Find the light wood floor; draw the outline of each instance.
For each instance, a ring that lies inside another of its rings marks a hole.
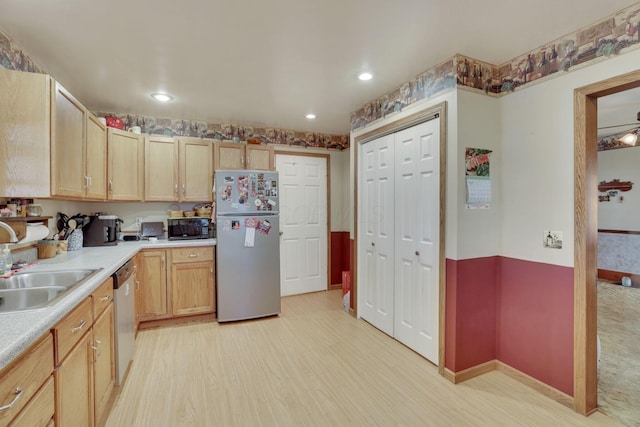
[[[605,282],[598,282],[598,331],[601,341],[601,357],[598,382],[598,406],[602,412],[630,427],[640,427],[640,288],[629,288]]]
[[[599,412],[587,419],[498,372],[492,372],[455,386],[437,374],[437,368],[413,352],[363,321],[355,319],[341,310],[341,291],[337,290],[284,298],[280,317],[231,324],[195,323],[139,332],[131,373],[115,403],[107,423],[111,427],[134,426],[556,426],[620,426]]]

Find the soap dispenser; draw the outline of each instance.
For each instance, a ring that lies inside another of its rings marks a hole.
[[[2,251],[2,262],[5,272],[10,272],[13,264],[13,258],[8,244],[5,244],[5,248]]]

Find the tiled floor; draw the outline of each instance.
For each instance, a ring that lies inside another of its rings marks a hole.
[[[640,426],[640,288],[628,288],[618,285],[605,282],[598,282],[598,332],[601,342],[601,355],[598,385],[598,404],[600,411],[628,426]]]

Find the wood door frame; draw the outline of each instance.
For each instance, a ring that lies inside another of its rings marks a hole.
[[[358,258],[358,177],[358,161],[360,154],[360,146],[364,143],[377,138],[424,122],[436,117],[440,118],[440,168],[439,185],[440,213],[439,276],[439,306],[438,327],[439,331],[438,356],[439,360],[438,367],[438,373],[444,377],[445,369],[445,334],[446,276],[445,247],[446,223],[446,178],[447,120],[447,103],[444,101],[440,103],[403,118],[399,119],[368,132],[353,138],[352,143],[354,147],[354,252],[352,278],[352,287],[354,306],[354,313],[357,317],[358,288],[357,284]]]
[[[598,177],[597,164],[597,101],[600,97],[635,88],[640,87],[640,69],[599,82],[575,89],[574,95],[574,243],[574,408],[579,414],[588,415],[597,410],[597,296],[596,290],[597,260]]]
[[[274,152],[274,171],[275,169],[276,163],[275,159],[278,154],[298,156],[314,157],[325,158],[327,168],[326,172],[327,200],[327,210],[326,214],[327,220],[327,286],[326,290],[332,290],[331,275],[331,202],[330,155],[328,154],[309,152],[305,152],[289,150],[275,150]]]

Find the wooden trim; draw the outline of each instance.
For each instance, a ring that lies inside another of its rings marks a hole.
[[[540,393],[565,406],[572,409],[574,408],[574,398],[528,375],[498,360],[495,360],[495,369],[500,372],[518,381]]]
[[[452,383],[457,384],[468,380],[497,369],[495,365],[499,362],[496,359],[480,364],[458,372],[454,372],[446,368],[444,370],[444,377]]]
[[[638,288],[640,284],[640,275],[624,272],[613,271],[611,270],[597,269],[597,275],[598,279],[600,279],[611,282],[620,284],[623,276],[629,277],[634,284],[632,287]]]
[[[574,409],[585,416],[597,409],[597,361],[596,346],[597,324],[597,294],[595,288],[597,265],[597,216],[598,212],[597,165],[597,101],[600,97],[620,92],[640,86],[640,70],[576,89],[574,95],[574,245]]]
[[[379,136],[385,135],[405,127],[409,124],[419,124],[421,119],[428,120],[435,115],[439,115],[440,123],[440,190],[439,194],[440,204],[440,216],[439,279],[439,326],[438,371],[440,375],[445,375],[445,328],[446,286],[445,242],[446,232],[446,162],[447,140],[447,103],[445,101],[408,116],[397,120],[353,138],[352,144],[354,148],[354,268],[352,275],[352,292],[354,292],[354,311],[357,316],[357,309],[358,233],[358,160],[362,143]]]
[[[619,230],[614,230],[598,229],[598,233],[620,234],[633,235],[640,235],[640,231]]]
[[[155,328],[180,325],[187,323],[199,322],[200,323],[206,323],[215,322],[217,317],[215,313],[206,313],[197,315],[176,317],[161,319],[145,321],[141,321],[139,325],[138,330],[152,329]]]
[[[287,150],[274,150],[274,171],[275,169],[275,155],[279,154],[296,156],[317,157],[326,159],[327,171],[326,179],[327,191],[327,213],[326,211],[327,219],[327,290],[333,289],[331,282],[331,177],[331,163],[330,154],[318,153],[311,153],[299,151]]]

